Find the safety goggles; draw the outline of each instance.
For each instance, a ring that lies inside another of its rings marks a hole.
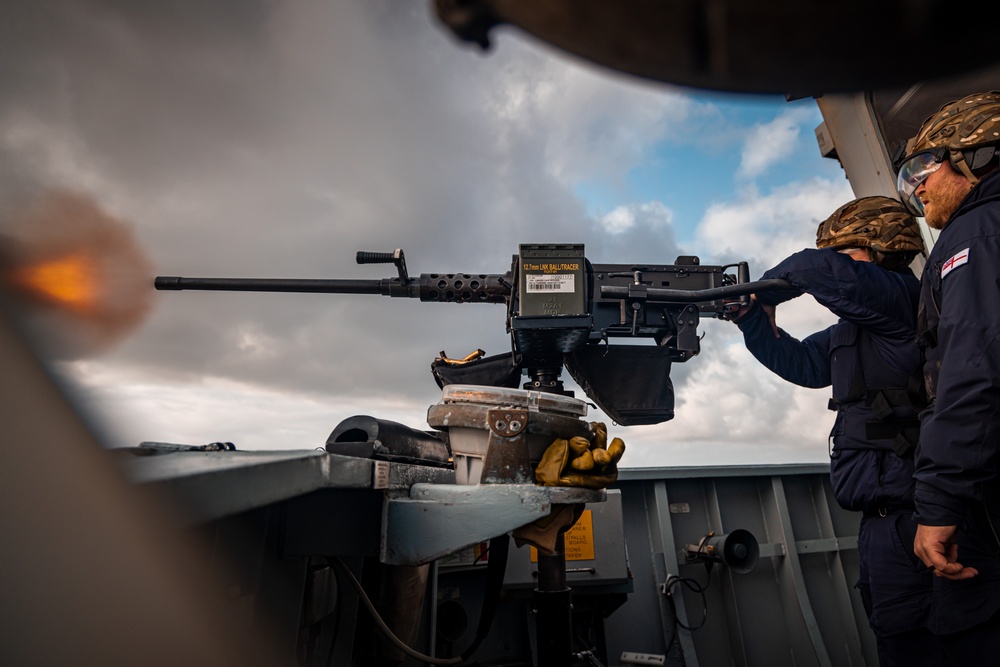
[[[944,148],[936,148],[912,156],[902,163],[898,171],[897,188],[901,200],[911,212],[918,216],[924,216],[923,202],[914,193],[929,176],[940,168],[947,157],[948,151]]]

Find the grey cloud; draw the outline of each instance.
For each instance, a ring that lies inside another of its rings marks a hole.
[[[486,56],[458,46],[435,25],[424,2],[261,2],[147,3],[48,0],[21,5],[5,35],[0,76],[0,141],[8,149],[0,165],[5,197],[38,185],[86,185],[119,215],[131,220],[160,273],[180,275],[375,278],[394,274],[392,266],[354,266],[354,251],[405,248],[411,274],[442,271],[503,273],[519,242],[584,242],[593,261],[668,261],[678,254],[671,227],[642,225],[611,237],[586,215],[559,165],[573,164],[573,177],[624,172],[641,156],[634,133],[663,137],[687,112],[687,102],[642,86],[579,73],[510,34],[501,35],[501,48]],[[427,366],[440,349],[456,355],[481,346],[491,354],[508,350],[502,307],[437,305],[370,297],[166,293],[158,296],[156,312],[135,336],[99,363],[139,369],[151,379],[229,378],[290,391],[384,395],[425,402],[434,389]],[[544,102],[547,85],[570,86],[589,106]],[[9,138],[28,122],[34,139],[17,143]],[[63,168],[53,169],[46,150],[70,156]],[[630,104],[630,114],[610,116],[623,98]],[[534,102],[504,116],[524,95]]]

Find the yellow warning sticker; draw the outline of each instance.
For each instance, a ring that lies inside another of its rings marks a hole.
[[[592,510],[584,510],[580,518],[576,523],[564,536],[566,559],[568,561],[595,560]],[[537,564],[538,558],[537,548],[530,547],[530,561]]]

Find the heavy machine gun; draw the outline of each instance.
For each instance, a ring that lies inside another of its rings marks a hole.
[[[409,276],[403,252],[357,252],[357,264],[395,264],[397,277],[378,279],[272,279],[157,277],[154,284],[157,290],[198,290],[364,294],[414,298],[429,302],[506,304],[506,326],[512,342],[512,354],[486,361],[478,359],[454,365],[454,382],[486,362],[508,367],[518,379],[523,371],[529,376],[523,388],[565,394],[560,373],[564,365],[590,398],[621,425],[660,423],[673,417],[673,390],[669,379],[670,363],[684,362],[700,352],[700,340],[697,330],[701,317],[721,317],[748,302],[751,292],[790,287],[784,280],[750,282],[747,262],[720,266],[702,265],[696,256],[681,256],[672,264],[596,264],[586,260],[583,244],[522,244],[505,274],[424,273],[417,277]],[[616,339],[652,339],[652,344],[641,345],[612,343]]]

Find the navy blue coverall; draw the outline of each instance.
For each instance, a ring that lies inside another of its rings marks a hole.
[[[921,438],[916,457],[916,519],[920,524],[942,526],[958,525],[958,562],[979,570],[979,576],[960,581],[937,579],[930,628],[941,634],[961,632],[993,618],[990,634],[994,649],[1000,648],[1000,549],[996,533],[1000,531],[1000,482],[998,478],[998,455],[1000,448],[1000,170],[986,177],[968,194],[944,228],[929,257],[923,273],[918,333],[926,355],[925,377],[931,404],[922,416]]]
[[[920,284],[912,272],[892,272],[869,262],[860,262],[830,249],[797,252],[764,274],[761,279],[781,278],[790,282],[797,290],[756,294],[758,302],[776,304],[807,292],[841,319],[835,324],[800,341],[781,330],[776,338],[764,310],[755,304],[737,323],[743,333],[747,348],[760,362],[782,378],[800,386],[818,388],[832,385],[831,408],[838,410],[832,433],[831,480],[837,502],[845,509],[864,513],[859,531],[860,578],[857,584],[877,640],[881,665],[940,665],[939,644],[926,628],[933,577],[912,552],[916,525],[912,518],[914,483],[913,448],[907,449],[907,438],[916,441],[917,410],[912,402],[899,400],[910,386],[919,385],[920,354],[915,337],[916,315]],[[875,400],[880,394],[894,397],[891,409]]]

